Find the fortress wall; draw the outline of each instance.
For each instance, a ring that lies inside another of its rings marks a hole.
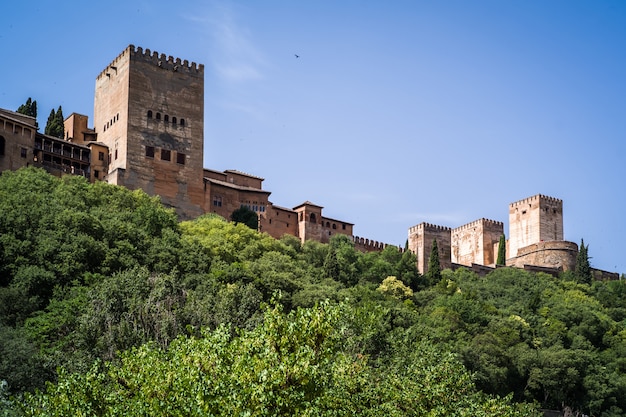
[[[22,115],[18,113],[0,109],[0,146],[3,150],[0,154],[0,172],[7,170],[16,170],[33,162],[34,144],[37,128],[35,119],[29,116]]]
[[[560,269],[566,271],[575,269],[578,247],[576,243],[565,241],[550,241],[546,242],[540,242],[518,249],[518,256],[507,259],[507,266],[511,266],[519,268],[523,268],[527,265],[531,265],[543,267]]]
[[[362,252],[379,252],[385,249],[389,245],[378,241],[372,240],[357,236],[352,236],[355,248],[356,249]],[[402,248],[395,246],[400,252],[404,252]]]
[[[260,222],[260,231],[266,233],[275,238],[278,239],[286,234],[294,236],[298,236],[298,214],[292,210],[274,205],[269,201],[265,212],[260,214],[259,218]]]

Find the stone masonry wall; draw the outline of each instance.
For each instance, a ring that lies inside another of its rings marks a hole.
[[[501,235],[504,234],[504,223],[483,218],[451,230],[451,262],[467,266],[474,264],[487,265],[494,265],[496,260],[496,254],[494,250],[498,243]]]
[[[518,256],[507,259],[507,266],[511,266],[523,269],[525,265],[531,265],[559,269],[566,271],[575,269],[578,247],[576,243],[565,241],[548,241],[533,244],[525,247],[518,250]]]

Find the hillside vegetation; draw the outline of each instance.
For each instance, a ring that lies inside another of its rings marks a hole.
[[[0,415],[202,416],[206,415],[303,416],[383,415],[396,416],[535,416],[539,408],[560,409],[566,406],[592,416],[617,416],[626,413],[626,287],[623,281],[580,284],[567,274],[559,278],[503,267],[482,278],[465,269],[443,271],[441,281],[431,282],[417,272],[415,255],[390,247],[379,253],[358,253],[348,238],[337,234],[328,245],[287,236],[278,240],[212,214],[180,223],[173,211],[163,208],[157,198],[104,183],[90,184],[80,177],[55,178],[36,168],[1,174],[0,180]]]

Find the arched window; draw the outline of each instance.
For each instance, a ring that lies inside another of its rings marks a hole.
[[[5,155],[5,138],[2,136],[0,136],[0,155]]]
[[[337,228],[335,223],[334,225],[333,223],[332,228],[332,229],[336,229]]]
[[[156,114],[156,118],[157,120],[161,120],[161,115],[158,111]]]
[[[164,122],[169,122],[169,117],[170,116],[166,115],[164,117]]]
[[[177,123],[177,119],[176,117],[172,117],[172,124],[176,124]]]
[[[180,124],[181,126],[185,126],[185,119],[180,118],[182,119],[180,119]]]
[[[327,220],[326,225],[326,227],[330,227],[330,224]]]
[[[310,222],[314,223],[316,222],[316,218],[315,213],[311,213],[310,216]]]
[[[148,110],[147,115],[147,116],[150,120],[153,116],[153,112],[150,110]]]

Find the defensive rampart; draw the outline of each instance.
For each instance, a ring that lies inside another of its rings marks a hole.
[[[559,269],[566,271],[575,269],[578,247],[576,243],[567,241],[549,241],[537,243],[518,249],[518,256],[506,260],[507,266],[512,266],[522,268],[526,265],[535,265]]]
[[[375,252],[373,251],[379,252],[383,250],[388,246],[393,246],[401,252],[405,251],[401,247],[384,243],[377,241],[372,240],[357,236],[352,236],[352,238],[355,248],[356,249],[363,252]]]

